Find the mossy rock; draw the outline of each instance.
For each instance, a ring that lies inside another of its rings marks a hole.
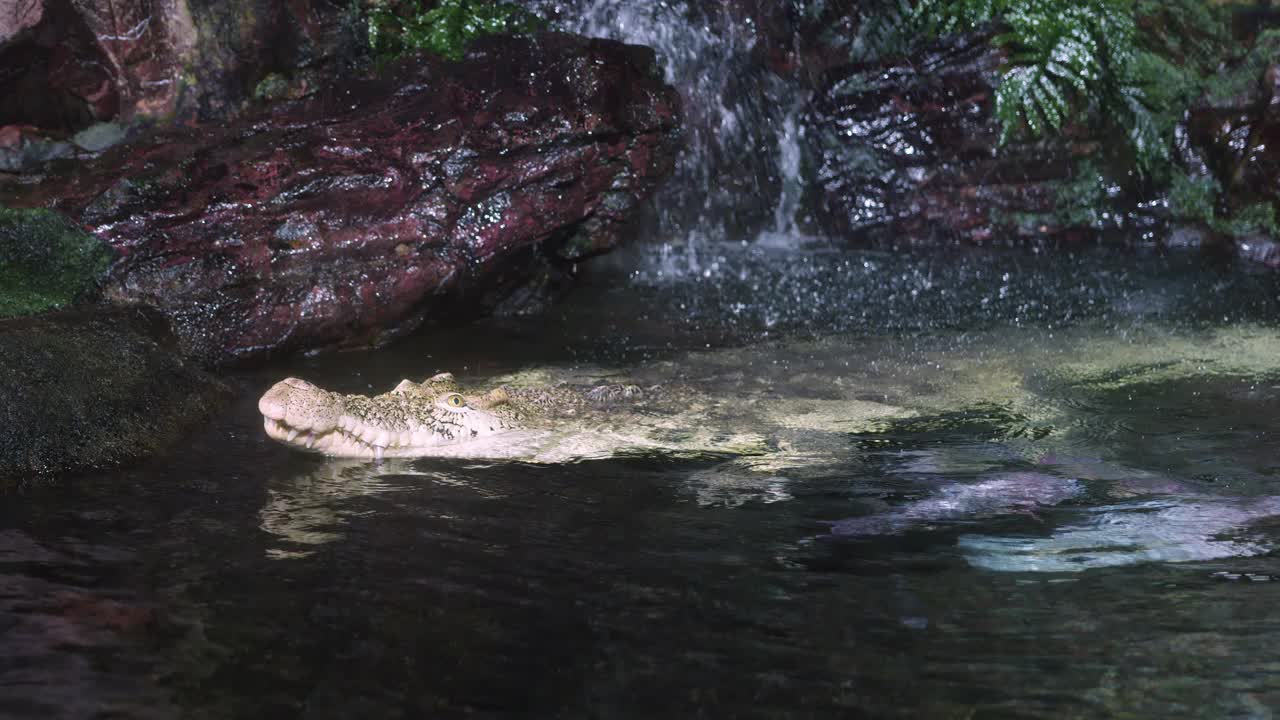
[[[44,209],[12,209],[0,207],[0,317],[29,315],[46,310],[64,307],[91,294],[112,261],[112,251],[99,240],[91,236],[57,213]]]
[[[371,49],[385,62],[416,50],[424,50],[455,61],[462,60],[470,42],[479,37],[496,34],[525,34],[537,31],[546,25],[542,19],[519,4],[486,0],[437,0],[433,2],[411,0],[391,9],[390,3],[375,3],[368,16],[368,41]]]
[[[0,491],[17,484],[63,473],[103,469],[155,455],[173,446],[226,401],[230,390],[224,382],[183,359],[165,319],[158,311],[144,306],[94,307],[0,320],[0,438]]]

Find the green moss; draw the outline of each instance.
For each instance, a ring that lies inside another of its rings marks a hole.
[[[533,32],[542,26],[542,20],[515,3],[478,0],[439,0],[429,9],[422,0],[410,0],[393,7],[389,4],[376,5],[368,14],[368,36],[370,47],[381,60],[391,59],[416,50],[425,50],[453,60],[460,60],[472,40],[483,35]]]
[[[110,264],[111,252],[105,245],[56,213],[43,209],[19,210],[0,207],[0,317],[24,315],[65,306],[92,290]]]
[[[273,72],[265,76],[255,87],[253,94],[255,99],[262,101],[274,101],[286,98],[290,90],[289,82],[282,74]]]

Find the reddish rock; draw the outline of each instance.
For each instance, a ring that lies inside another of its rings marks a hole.
[[[53,207],[72,217],[120,253],[104,287],[108,299],[151,303],[169,316],[185,351],[214,363],[253,358],[273,352],[376,342],[388,333],[413,327],[450,299],[472,309],[476,297],[523,270],[533,248],[566,264],[614,247],[632,211],[670,169],[678,142],[678,97],[661,79],[651,49],[551,33],[531,38],[491,38],[477,43],[461,64],[425,57],[408,58],[379,80],[363,80],[229,124],[171,131],[121,148],[41,182],[0,184],[0,205]]]
[[[0,79],[0,122],[29,123],[54,132],[77,130],[94,121],[171,113],[176,107],[183,83],[182,76],[195,48],[196,34],[185,0],[19,0],[18,7],[27,8],[20,20],[7,22],[0,17],[0,65],[8,70]]]
[[[199,120],[226,118],[241,112],[256,83],[273,72],[285,76],[299,93],[316,87],[325,78],[348,74],[364,52],[363,39],[355,29],[357,13],[353,5],[315,0],[33,0],[0,1],[0,112],[0,124],[34,125],[56,139],[98,121],[131,121],[136,118]]]
[[[0,43],[37,24],[43,16],[44,4],[42,0],[13,0],[0,7]]]

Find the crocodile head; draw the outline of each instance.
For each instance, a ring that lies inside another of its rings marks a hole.
[[[404,380],[391,392],[372,397],[334,393],[297,378],[288,378],[273,385],[258,402],[267,435],[281,442],[331,456],[380,459],[385,456],[459,455],[458,448],[489,446],[502,435],[521,432],[516,414],[507,407],[505,392],[497,390],[482,396],[464,396],[450,374],[439,374],[419,384]]]

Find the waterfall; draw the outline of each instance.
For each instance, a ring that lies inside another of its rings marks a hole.
[[[796,123],[808,91],[791,77],[781,77],[769,68],[768,55],[780,34],[786,36],[792,31],[761,28],[764,10],[753,14],[749,3],[724,3],[683,0],[636,2],[632,0],[529,0],[532,8],[566,31],[654,47],[667,79],[682,95],[686,144],[674,172],[655,196],[656,224],[650,234],[667,246],[666,258],[689,249],[689,261],[697,265],[695,247],[707,243],[764,240],[769,245],[784,244],[796,231],[795,218],[803,191],[800,142],[804,130]]]
[[[799,226],[796,217],[799,212],[804,189],[804,180],[801,173],[802,148],[801,143],[804,136],[804,127],[796,122],[800,107],[795,107],[784,119],[778,136],[777,163],[780,185],[772,229],[761,232],[757,240],[760,244],[789,246],[804,235]]]

